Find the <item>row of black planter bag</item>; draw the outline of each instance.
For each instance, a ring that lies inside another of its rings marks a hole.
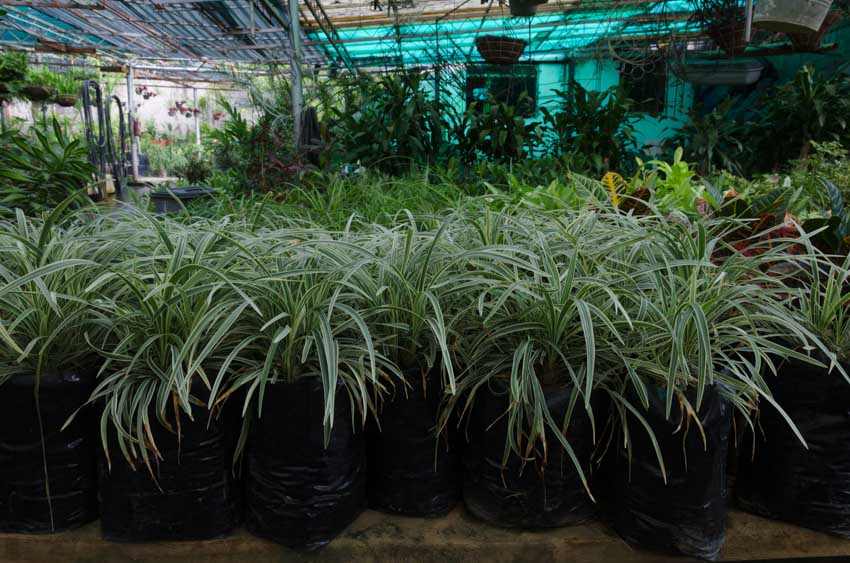
[[[19,376],[6,383],[0,395],[0,531],[35,533],[70,529],[100,517],[104,537],[115,541],[194,540],[224,536],[243,521],[251,532],[292,547],[315,548],[326,544],[346,528],[367,505],[388,512],[431,517],[447,514],[462,496],[467,509],[482,520],[502,527],[549,528],[579,523],[600,516],[629,543],[645,548],[711,559],[718,558],[723,542],[728,500],[727,476],[733,409],[719,388],[707,388],[698,413],[699,425],[688,416],[686,404],[696,404],[695,397],[674,401],[670,417],[665,417],[665,391],[660,388],[648,388],[649,407],[640,412],[655,434],[665,469],[663,473],[647,433],[632,430],[630,452],[614,436],[599,463],[595,463],[592,425],[581,407],[575,409],[566,436],[591,479],[592,502],[569,457],[548,434],[549,456],[545,463],[520,463],[515,455],[502,464],[506,433],[507,385],[494,384],[477,398],[468,421],[435,439],[440,396],[439,377],[410,372],[407,386],[382,404],[379,420],[363,430],[353,428],[350,401],[342,389],[337,393],[333,429],[325,444],[323,392],[318,378],[267,387],[262,415],[251,426],[242,480],[231,462],[242,425],[240,408],[209,413],[200,400],[192,421],[181,420],[180,434],[161,428],[153,434],[161,458],[130,466],[110,437],[109,456],[102,451],[95,409],[83,409],[68,428],[60,430],[70,414],[85,402],[94,382],[90,374],[65,373],[42,376],[36,400],[34,378]],[[748,511],[850,538],[850,389],[841,376],[791,360],[771,382],[774,394],[808,442],[805,448],[780,415],[768,407],[761,410],[758,432],[745,432],[737,450],[737,505]],[[554,420],[562,420],[570,405],[571,390],[548,390],[548,406]],[[593,409],[597,418],[606,407],[602,404]]]

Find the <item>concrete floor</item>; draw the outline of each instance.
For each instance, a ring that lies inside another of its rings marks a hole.
[[[101,539],[97,522],[78,530],[53,535],[35,536],[9,534],[0,536],[0,562],[112,562],[149,561],[157,563],[217,562],[312,561],[344,562],[355,561],[393,562],[408,561],[443,563],[462,562],[568,561],[577,563],[660,562],[687,560],[632,549],[600,523],[537,532],[500,529],[483,524],[458,509],[444,519],[407,518],[366,511],[339,537],[323,550],[316,553],[298,553],[252,536],[241,529],[228,538],[198,542],[131,544],[110,543]],[[730,515],[724,561],[803,559],[825,557],[850,562],[850,541],[764,519],[732,510]]]

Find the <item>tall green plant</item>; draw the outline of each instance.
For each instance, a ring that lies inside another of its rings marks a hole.
[[[549,150],[558,155],[567,154],[583,154],[591,160],[595,172],[600,175],[608,171],[620,171],[636,150],[634,123],[639,116],[633,109],[633,103],[622,86],[617,86],[598,92],[586,89],[580,83],[572,81],[567,91],[555,91],[559,99],[554,109],[541,108],[546,128],[546,139],[549,144]]]

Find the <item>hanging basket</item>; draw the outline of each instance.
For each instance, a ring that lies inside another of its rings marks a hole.
[[[59,106],[64,107],[72,107],[76,105],[78,98],[74,95],[58,95],[56,98],[56,102]]]
[[[818,32],[826,17],[832,4],[832,0],[761,0],[756,3],[753,18],[753,23],[763,29],[776,32],[797,33]]]
[[[549,0],[509,0],[509,7],[511,15],[517,17],[530,17],[536,14],[539,5],[547,3]]]
[[[526,41],[520,39],[516,39],[500,36],[485,35],[476,38],[475,43],[478,51],[485,61],[492,64],[506,65],[517,63],[527,45]]]
[[[818,31],[814,32],[794,33],[787,33],[792,44],[797,51],[816,51],[820,48],[824,38],[831,28],[842,19],[842,14],[840,10],[832,10],[826,16]]]
[[[29,100],[35,102],[39,102],[47,100],[55,94],[55,90],[51,87],[40,85],[27,85],[21,89],[21,93]]]

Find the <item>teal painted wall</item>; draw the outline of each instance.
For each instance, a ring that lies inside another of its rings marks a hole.
[[[646,147],[649,155],[665,139],[673,135],[676,127],[682,124],[693,103],[694,94],[693,87],[670,75],[667,81],[666,107],[664,113],[658,117],[645,116],[635,124],[638,147]],[[567,90],[569,81],[569,64],[565,62],[548,62],[538,64],[537,95],[538,107],[547,106],[552,112],[556,107],[559,99],[555,93],[556,90]],[[620,75],[617,62],[609,59],[574,61],[574,78],[584,87],[593,90],[604,90],[619,83]],[[442,87],[443,101],[450,104],[456,109],[461,110],[465,104],[462,75]],[[538,114],[537,119],[542,119],[542,115]]]

